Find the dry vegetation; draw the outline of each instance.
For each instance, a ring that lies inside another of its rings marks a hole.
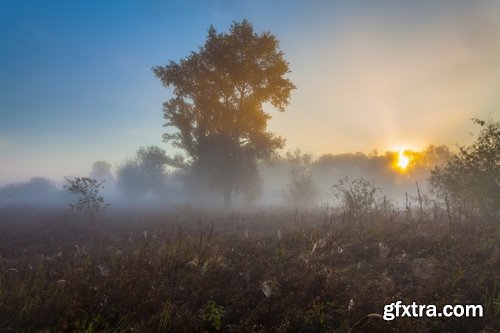
[[[186,210],[177,217],[130,215],[126,217],[108,216],[93,227],[78,224],[68,215],[46,221],[0,224],[0,331],[5,332],[185,332],[208,331],[241,332],[492,332],[500,330],[500,229],[498,224],[454,222],[450,225],[444,211],[417,212],[386,208],[371,211],[363,217],[365,224],[355,224],[344,212],[327,209],[309,211],[265,210],[242,214],[214,214]],[[427,304],[484,304],[484,318],[403,318],[388,322],[370,314],[382,314],[384,305],[397,300]]]

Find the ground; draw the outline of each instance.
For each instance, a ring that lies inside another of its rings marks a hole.
[[[500,225],[492,223],[463,222],[450,225],[448,220],[417,219],[402,212],[380,213],[359,223],[329,210],[258,209],[243,213],[215,213],[188,211],[181,214],[108,214],[93,222],[76,220],[74,216],[61,212],[15,222],[4,218],[0,225],[0,332],[186,332],[210,331],[240,332],[500,332]],[[390,322],[382,319],[384,306],[398,300],[408,305],[414,301],[420,304],[481,304],[484,308],[484,318],[397,318]]]

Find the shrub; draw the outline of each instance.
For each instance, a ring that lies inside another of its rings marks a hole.
[[[99,191],[104,188],[103,181],[99,182],[93,178],[85,177],[77,177],[73,179],[65,178],[68,184],[63,186],[67,190],[72,193],[78,195],[77,199],[74,203],[70,203],[70,208],[88,218],[93,218],[98,212],[103,210],[108,204],[104,204],[104,198],[99,195]]]
[[[473,119],[474,123],[481,126],[481,130],[475,142],[468,146],[460,146],[458,152],[450,158],[444,166],[435,168],[431,171],[430,184],[439,197],[447,201],[460,219],[469,219],[481,217],[498,221],[500,205],[500,122],[484,121],[477,119]]]
[[[339,183],[332,186],[335,197],[339,200],[342,207],[349,215],[349,219],[358,223],[362,223],[366,218],[369,212],[374,209],[378,197],[377,193],[381,190],[367,180],[362,178],[358,178],[351,181],[347,177],[340,180]]]

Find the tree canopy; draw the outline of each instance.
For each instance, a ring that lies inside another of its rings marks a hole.
[[[201,181],[214,187],[224,195],[225,203],[229,205],[232,193],[252,190],[252,186],[258,183],[257,161],[269,158],[278,149],[284,147],[284,139],[267,130],[267,122],[271,117],[264,109],[264,104],[270,104],[279,111],[284,111],[289,102],[290,94],[296,86],[284,76],[289,72],[289,65],[279,47],[278,39],[268,31],[257,35],[250,23],[245,20],[240,23],[236,22],[232,24],[228,33],[218,33],[214,27],[209,27],[206,43],[195,52],[177,62],[171,61],[166,66],[157,66],[153,68],[155,74],[167,88],[173,87],[173,97],[164,104],[165,127],[174,127],[177,131],[164,134],[164,140],[172,142],[174,146],[183,150],[187,158],[186,165]]]

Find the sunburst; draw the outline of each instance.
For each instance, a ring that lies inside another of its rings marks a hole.
[[[409,157],[405,155],[404,151],[401,149],[400,151],[399,149],[396,166],[401,170],[403,170],[403,171],[407,169],[410,162],[410,158]]]

